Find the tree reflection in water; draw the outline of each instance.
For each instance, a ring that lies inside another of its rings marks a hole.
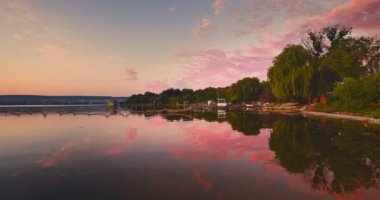
[[[332,193],[346,193],[353,192],[361,188],[369,189],[378,187],[380,176],[380,127],[375,125],[364,125],[358,122],[349,121],[318,119],[311,119],[300,116],[266,115],[262,115],[238,113],[228,113],[225,119],[219,119],[216,113],[200,113],[196,114],[177,117],[176,120],[200,119],[211,122],[216,121],[229,123],[233,129],[247,135],[256,135],[260,133],[260,129],[265,128],[272,128],[272,133],[269,139],[269,148],[276,153],[276,162],[283,167],[290,173],[298,174],[302,174],[307,182],[309,182],[312,188],[316,190],[322,190]],[[173,115],[167,118],[173,121]]]
[[[365,127],[359,123],[348,121],[349,122],[337,121],[320,121],[313,119],[305,119],[301,117],[288,117],[277,120],[273,125],[273,130],[269,142],[270,149],[275,151],[278,162],[290,173],[302,173],[306,180],[310,182],[312,188],[319,190],[324,190],[330,193],[335,193],[352,192],[362,187],[367,189],[377,187],[379,182],[380,174],[379,163],[380,165],[380,134],[379,127],[371,126]]]

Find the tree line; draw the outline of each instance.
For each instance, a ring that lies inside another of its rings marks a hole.
[[[139,94],[130,96],[127,101],[128,104],[153,104],[158,106],[171,105],[178,103],[188,102],[189,103],[204,103],[210,100],[215,100],[218,98],[225,98],[228,102],[239,103],[245,103],[262,100],[263,101],[270,101],[274,98],[270,91],[271,91],[270,87],[268,82],[262,82],[257,78],[254,77],[250,78],[245,78],[238,81],[226,87],[217,87],[219,88],[210,87],[203,89],[195,90],[184,88],[186,89],[175,89],[173,88],[167,89],[158,94],[150,92],[146,92],[143,94]]]

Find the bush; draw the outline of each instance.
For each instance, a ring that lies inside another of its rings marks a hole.
[[[380,72],[379,72],[374,75],[366,77],[362,80],[363,82],[363,88],[366,88],[370,97],[372,103],[379,103],[380,99]]]
[[[343,82],[339,84],[334,88],[333,95],[336,101],[341,104],[342,107],[349,110],[359,110],[368,107],[372,104],[376,104],[380,99],[380,73],[370,76],[357,80],[350,78],[346,78]]]
[[[346,78],[344,81],[336,86],[333,92],[333,94],[337,101],[341,103],[342,105],[343,106],[349,109],[353,109],[355,110],[364,108],[369,102],[368,93],[365,88],[362,87],[362,85],[359,80],[355,80],[351,78]]]

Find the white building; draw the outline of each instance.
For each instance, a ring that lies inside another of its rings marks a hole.
[[[220,107],[226,107],[227,105],[226,99],[220,99],[222,98],[218,99],[217,106]]]

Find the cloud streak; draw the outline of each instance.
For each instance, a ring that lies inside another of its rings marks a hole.
[[[206,86],[223,87],[228,85],[244,77],[251,76],[255,76],[265,80],[266,74],[266,66],[270,65],[272,57],[269,51],[264,55],[257,56],[248,51],[225,51],[214,49],[207,50],[196,50],[180,52],[176,54],[177,58],[186,59],[190,62],[185,66],[183,66],[183,76],[181,81],[186,83],[186,85],[196,88],[201,88]]]
[[[33,49],[35,50],[34,51],[39,53],[42,57],[43,58],[53,61],[55,63],[60,63],[67,67],[84,68],[90,68],[90,63],[88,59],[76,56],[70,50],[58,45],[54,44],[43,44]]]
[[[130,81],[134,80],[133,81],[138,79],[138,75],[137,71],[133,68],[127,68],[125,69],[126,75],[126,80],[130,80]]]
[[[360,31],[372,33],[378,33],[380,26],[380,1],[376,0],[351,0],[350,2],[336,8],[330,11],[327,15],[323,16],[317,16],[311,19],[315,24],[323,24],[324,22],[331,23],[339,23],[347,25],[352,26]]]
[[[67,60],[68,59],[70,54],[68,50],[62,48],[56,45],[50,44],[45,44],[36,48],[35,51],[36,51],[41,54],[45,56],[49,56],[57,59],[63,62]]]
[[[207,16],[204,16],[201,21],[201,23],[194,28],[192,32],[193,36],[198,36],[202,35],[206,32],[212,29],[213,28],[213,24],[212,23]]]

